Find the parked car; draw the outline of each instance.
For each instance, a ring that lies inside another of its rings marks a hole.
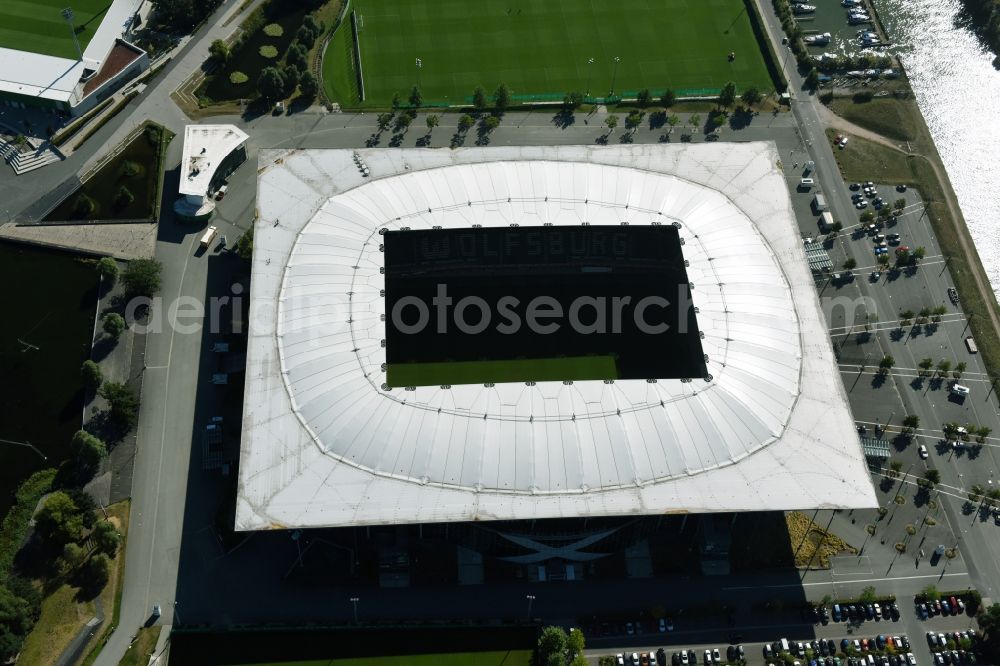
[[[921,459],[925,459],[925,460],[929,457],[929,453],[926,445],[921,444],[918,448],[918,453]]]

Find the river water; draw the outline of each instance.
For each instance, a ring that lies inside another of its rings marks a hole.
[[[1000,219],[1000,127],[994,119],[1000,108],[1000,73],[991,66],[994,55],[985,48],[971,31],[956,24],[961,8],[959,0],[875,0],[877,10],[902,59],[917,100],[947,171],[974,241],[995,292],[1000,291],[1000,234],[995,233]]]

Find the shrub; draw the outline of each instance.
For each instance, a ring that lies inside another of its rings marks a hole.
[[[296,33],[296,40],[307,49],[312,47],[315,43],[316,35],[308,26],[302,24]]]
[[[98,274],[104,279],[112,283],[117,279],[119,272],[118,266],[115,260],[110,257],[103,257],[98,261],[96,266]]]
[[[98,364],[92,360],[86,360],[81,367],[81,374],[85,385],[89,390],[93,390],[99,387],[103,381],[103,374]]]
[[[116,193],[115,201],[115,205],[120,208],[124,208],[126,207],[135,201],[135,196],[126,186],[122,185]]]
[[[99,393],[109,404],[110,420],[118,425],[130,430],[135,424],[138,418],[139,400],[128,386],[120,383],[106,382],[101,388]]]
[[[119,313],[111,312],[104,315],[102,319],[102,327],[105,333],[117,341],[126,328],[126,323],[123,317]]]
[[[136,162],[127,159],[122,166],[122,175],[131,178],[140,175],[144,168]]]
[[[86,218],[93,214],[96,209],[96,204],[93,199],[85,194],[81,193],[76,199],[74,203],[74,215],[79,218]]]
[[[240,71],[234,71],[229,75],[229,79],[232,84],[237,85],[248,82],[248,76],[244,73]]]
[[[271,37],[279,37],[283,35],[283,28],[280,24],[272,23],[267,25],[263,28],[263,32],[267,35]]]
[[[275,46],[271,45],[264,45],[259,48],[259,53],[262,57],[270,59],[275,59],[278,55],[278,50]]]

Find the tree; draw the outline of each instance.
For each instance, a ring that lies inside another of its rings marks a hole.
[[[568,634],[567,641],[567,645],[568,655],[571,660],[583,654],[585,647],[585,637],[581,629],[577,628],[572,628]]]
[[[992,430],[989,426],[981,426],[976,430],[977,437],[977,441],[981,443],[985,443],[986,438],[991,434]]]
[[[889,370],[895,365],[895,361],[893,356],[886,354],[888,355],[884,355],[879,364],[879,368],[887,372]]]
[[[412,123],[413,117],[407,113],[404,113],[396,118],[396,127],[397,131],[405,131],[409,126]]]
[[[900,198],[894,201],[894,208],[901,211],[901,210],[905,209],[906,205],[906,201],[904,198]]]
[[[105,333],[109,335],[112,339],[117,341],[126,328],[126,323],[124,319],[120,314],[113,312],[108,312],[102,318],[102,327]]]
[[[308,70],[308,51],[307,47],[299,43],[293,43],[288,49],[286,56],[286,64],[295,67],[300,73]]]
[[[119,187],[114,200],[115,206],[119,208],[124,208],[126,207],[135,201],[135,195],[124,185]]]
[[[135,425],[138,416],[139,400],[126,384],[112,382],[105,382],[98,394],[109,403],[109,409],[111,420],[120,426],[130,429]]]
[[[296,41],[307,49],[311,49],[315,42],[317,34],[306,25],[304,24],[296,31]]]
[[[440,119],[438,115],[433,114],[427,116],[426,120],[426,124],[428,128],[428,133],[432,132],[434,128],[439,125]]]
[[[650,90],[647,87],[637,92],[637,102],[640,107],[645,107],[649,105],[652,98]]]
[[[478,110],[482,110],[486,108],[488,103],[485,90],[481,86],[477,86],[473,93],[473,106]]]
[[[302,25],[311,31],[314,35],[318,36],[322,34],[325,27],[322,21],[317,20],[314,14],[310,13],[303,17]]]
[[[978,502],[982,500],[985,496],[985,489],[982,485],[978,484],[974,484],[971,488],[968,496],[970,501],[974,502]]]
[[[717,101],[718,105],[725,108],[732,106],[736,98],[736,88],[735,83],[730,81],[726,83],[720,91]]]
[[[862,591],[859,596],[859,600],[863,603],[871,603],[875,601],[876,597],[876,591],[874,586],[866,586]]]
[[[471,128],[475,121],[475,119],[469,114],[463,114],[459,119],[458,126],[461,131],[467,131]]]
[[[499,116],[491,115],[484,119],[483,125],[488,132],[492,132],[494,130],[499,126],[500,122]]]
[[[398,92],[394,92],[391,103],[392,107],[394,110],[399,108],[401,104],[401,98]]]
[[[928,370],[932,367],[933,363],[932,358],[928,357],[921,360],[918,364],[919,367],[924,370]]]
[[[950,370],[951,366],[951,362],[943,358],[937,365],[937,369],[942,376],[946,374]]]
[[[660,98],[660,104],[666,108],[671,108],[676,102],[676,95],[674,91],[668,88],[663,93]]]
[[[294,65],[288,65],[281,69],[285,87],[282,96],[287,97],[291,96],[295,91],[301,77],[300,71]]]
[[[83,548],[77,543],[71,542],[64,545],[61,557],[66,570],[73,570],[83,562],[85,555]]]
[[[989,607],[982,610],[977,617],[978,623],[984,635],[985,640],[995,653],[1000,644],[1000,604],[994,603]]]
[[[228,61],[231,54],[229,47],[222,39],[216,39],[210,44],[209,51],[210,55],[218,61],[223,64]]]
[[[693,129],[697,129],[701,123],[701,119],[699,114],[694,114],[689,117],[689,124]]]
[[[912,251],[912,256],[915,261],[919,261],[923,259],[926,255],[926,250],[924,246],[919,246]]]
[[[843,268],[847,270],[853,270],[857,265],[857,261],[852,257],[848,257],[843,264]]]
[[[756,106],[762,99],[762,95],[756,87],[750,87],[742,93],[741,100],[748,106]]]
[[[107,454],[106,446],[99,438],[83,430],[78,430],[71,439],[70,455],[74,464],[83,471],[93,473],[98,467]]]
[[[564,98],[563,105],[569,109],[574,109],[578,107],[583,103],[584,97],[582,93],[578,92],[569,92]]]
[[[671,133],[675,127],[680,123],[680,118],[676,114],[672,114],[667,117],[666,121],[670,128]]]
[[[83,567],[82,574],[82,578],[85,585],[89,588],[95,590],[100,590],[106,585],[109,579],[111,564],[110,558],[103,553],[96,553],[89,558]]]
[[[609,133],[614,131],[618,124],[618,116],[611,113],[605,120],[605,125],[609,128]]]
[[[82,365],[81,370],[81,374],[85,387],[89,390],[94,390],[98,388],[103,381],[103,374],[98,364],[92,360],[87,359]]]
[[[49,495],[35,517],[36,528],[40,535],[47,541],[60,545],[76,540],[83,528],[83,520],[77,505],[65,491],[56,491]]]
[[[638,128],[642,121],[644,114],[638,110],[634,110],[626,117],[625,124],[627,129],[634,130]]]
[[[302,76],[299,82],[299,89],[303,98],[307,99],[311,99],[315,98],[319,90],[319,85],[316,76],[310,71],[306,71]]]
[[[252,258],[253,250],[253,226],[251,225],[240,237],[237,242],[236,249],[236,253],[240,258],[248,260]]]
[[[565,631],[560,627],[550,626],[543,629],[539,638],[538,645],[539,664],[550,665],[556,665],[563,666],[565,663],[565,655],[568,644],[568,637]]]
[[[134,259],[128,263],[122,275],[122,281],[128,297],[143,296],[150,297],[160,289],[162,265],[154,259]]]
[[[510,91],[505,83],[500,83],[494,94],[494,101],[495,107],[498,111],[502,112],[508,108],[512,101],[512,97]]]
[[[903,420],[903,426],[909,429],[914,430],[918,428],[920,423],[919,415],[907,415]]]
[[[24,638],[31,630],[37,617],[28,601],[14,593],[5,586],[0,586],[0,660],[7,661],[20,651]]]
[[[812,68],[807,75],[805,82],[806,85],[809,89],[814,90],[819,87],[819,74],[816,68]]]
[[[109,285],[113,284],[117,278],[119,273],[119,269],[116,261],[110,257],[103,257],[96,264],[97,271],[101,278],[109,282]]]
[[[725,124],[727,116],[724,112],[718,111],[711,114],[710,119],[711,124],[716,128],[720,128]]]
[[[874,214],[871,210],[867,210],[859,216],[859,220],[863,223],[871,223],[874,219]]]
[[[955,368],[954,375],[956,378],[960,378],[967,368],[967,363],[963,361],[958,363]]]
[[[114,557],[120,541],[120,536],[113,523],[104,520],[97,523],[91,535],[95,546],[98,551],[110,557]]]
[[[416,109],[420,107],[423,101],[422,94],[418,86],[413,86],[410,93],[408,100],[411,107]]]
[[[930,585],[924,589],[922,592],[926,600],[934,601],[940,599],[941,595],[935,585]]]
[[[174,32],[182,34],[187,32],[199,23],[206,17],[220,4],[220,0],[153,0],[154,14],[161,30],[169,32]]]
[[[379,131],[385,131],[390,125],[392,121],[393,114],[387,112],[378,114],[377,119],[377,126]]]
[[[285,81],[281,70],[272,66],[263,68],[259,76],[257,82],[257,89],[261,97],[267,102],[272,102],[278,100],[284,95],[285,87]]]
[[[932,486],[940,483],[941,478],[940,473],[937,469],[928,469],[925,474],[924,477],[928,483]]]

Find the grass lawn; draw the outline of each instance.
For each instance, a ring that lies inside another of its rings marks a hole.
[[[623,0],[613,3],[581,3],[575,0],[512,0],[508,2],[469,3],[462,0],[355,0],[352,8],[361,18],[360,40],[367,106],[387,106],[396,91],[405,99],[418,77],[425,104],[464,104],[478,84],[491,93],[501,81],[507,84],[518,102],[518,95],[550,95],[559,101],[569,90],[604,95],[610,92],[615,71],[614,57],[620,57],[614,91],[628,97],[641,88],[716,91],[731,80],[741,89],[753,86],[769,91],[774,88],[742,0]],[[324,63],[324,78],[330,97],[349,107],[359,104],[353,60],[351,20],[346,19],[331,42]],[[736,52],[736,59],[729,63],[727,53]],[[417,57],[423,62],[419,73],[415,65]]]
[[[56,580],[47,582],[55,588],[43,598],[40,618],[26,639],[18,663],[29,666],[35,665],[44,666],[54,663],[76,634],[95,614],[95,602],[91,600],[82,601],[77,598],[78,588],[67,583]],[[100,594],[107,618],[101,627],[105,632],[111,623],[111,615],[124,574],[124,538],[114,562],[108,583]],[[127,500],[107,507],[109,517],[123,535],[127,533],[129,505]],[[99,520],[104,518],[99,512]]]
[[[145,627],[140,629],[136,639],[119,663],[119,666],[147,666],[149,659],[155,648],[161,629],[158,625],[153,627]]]
[[[303,661],[291,662],[277,662],[266,664],[256,664],[252,666],[528,666],[531,661],[531,651],[525,650],[466,653],[452,653],[360,658]]]
[[[913,141],[919,138],[921,118],[916,102],[912,100],[902,100],[886,97],[858,103],[848,98],[836,98],[828,105],[835,113],[857,125],[878,133],[888,138],[900,141]]]
[[[75,60],[78,56],[70,30],[65,20],[61,15],[61,10],[70,5],[74,13],[73,21],[81,50],[86,50],[87,45],[94,35],[111,3],[109,0],[75,0],[71,3],[61,0],[3,0],[0,4],[0,47],[51,55]]]
[[[394,387],[472,384],[535,381],[576,381],[614,379],[619,377],[614,356],[588,356],[539,359],[399,364],[387,365],[387,383]]]

